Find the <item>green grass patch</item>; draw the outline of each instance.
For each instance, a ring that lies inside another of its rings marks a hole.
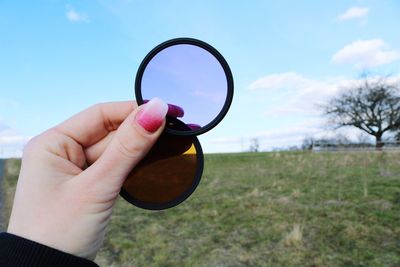
[[[96,260],[102,266],[400,266],[400,154],[388,152],[330,153],[290,152],[273,152],[267,153],[215,154],[205,156],[205,168],[202,180],[197,190],[187,201],[175,208],[156,212],[137,209],[120,198],[117,202],[104,245]],[[8,184],[5,190],[13,193],[16,177],[7,178]],[[18,163],[13,162],[10,166],[19,167]]]
[[[19,174],[21,163],[21,159],[8,159],[4,161],[4,166],[3,175],[4,177],[0,186],[0,190],[2,190],[2,199],[4,202],[3,206],[3,210],[0,210],[1,214],[0,218],[3,218],[4,218],[4,222],[0,219],[0,231],[5,231],[7,227],[7,222],[9,217],[11,213],[12,204],[15,192],[15,190]]]

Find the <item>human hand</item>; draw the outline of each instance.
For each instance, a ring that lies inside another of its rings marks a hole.
[[[125,178],[134,167],[148,152],[163,130],[168,106],[159,99],[154,99],[138,108],[134,102],[119,102],[98,104],[76,115],[59,125],[32,139],[24,149],[21,170],[9,224],[8,232],[37,242],[77,256],[93,260],[102,244],[106,228],[110,218],[114,204]]]

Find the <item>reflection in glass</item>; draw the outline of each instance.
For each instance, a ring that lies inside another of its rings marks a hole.
[[[156,54],[147,65],[143,74],[141,85],[141,90],[143,99],[150,99],[154,97],[159,97],[168,103],[174,104],[183,108],[185,114],[181,121],[186,123],[200,126],[204,126],[211,122],[221,111],[227,96],[227,81],[224,70],[219,62],[213,55],[203,48],[194,45],[184,44],[181,44],[168,47]]]

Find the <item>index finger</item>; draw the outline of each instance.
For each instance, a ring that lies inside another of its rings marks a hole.
[[[97,104],[77,114],[55,127],[56,130],[70,137],[80,144],[84,148],[92,145],[96,143],[106,136],[110,132],[116,130],[119,126],[132,111],[138,107],[135,101],[122,101],[120,102],[112,102]]]

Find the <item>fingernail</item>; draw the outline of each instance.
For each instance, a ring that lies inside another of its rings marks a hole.
[[[168,104],[168,109],[167,116],[174,117],[183,117],[184,115],[184,109],[179,106],[172,104]],[[146,104],[150,101],[146,99],[142,101]]]
[[[176,105],[170,104],[168,104],[168,111],[167,115],[171,117],[183,117],[184,115],[184,110],[180,107]]]
[[[143,105],[141,109],[136,116],[136,122],[143,128],[149,132],[153,133],[159,129],[163,122],[168,111],[168,105],[161,99],[156,97],[152,99],[147,103]]]
[[[188,127],[192,130],[197,130],[201,128],[201,126],[197,124],[187,124]]]

